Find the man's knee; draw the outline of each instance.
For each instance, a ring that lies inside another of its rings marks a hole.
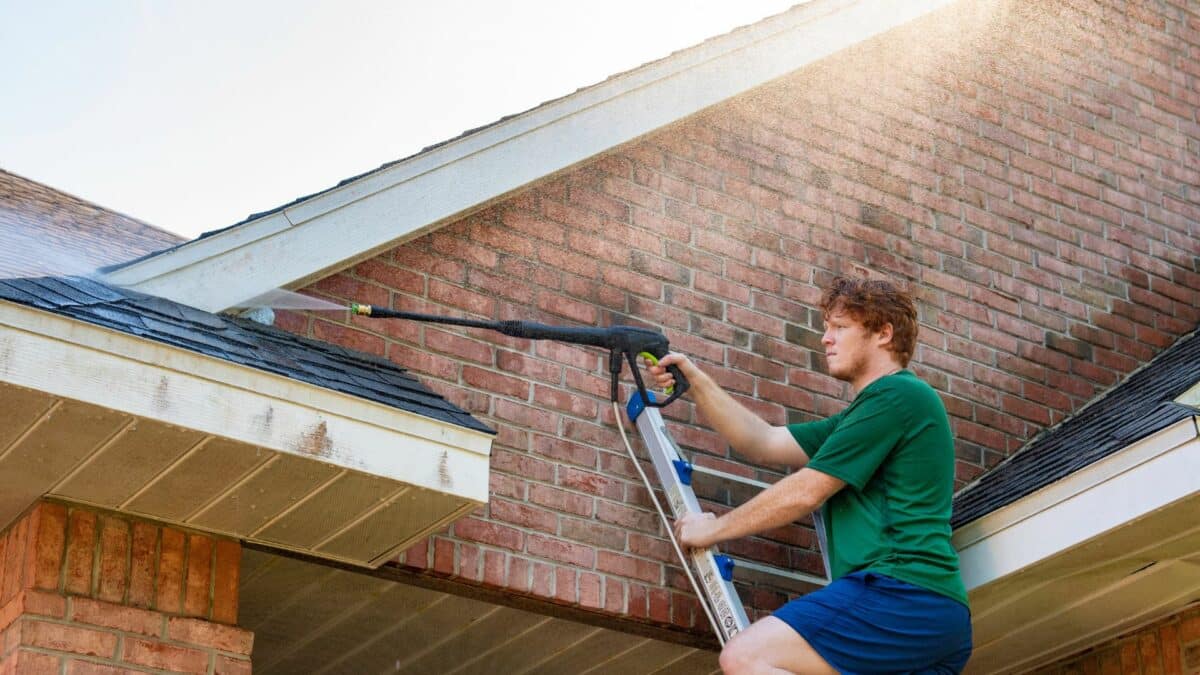
[[[735,639],[725,645],[720,654],[719,661],[722,671],[726,675],[735,675],[741,673],[752,672],[757,650],[751,648],[748,642]]]

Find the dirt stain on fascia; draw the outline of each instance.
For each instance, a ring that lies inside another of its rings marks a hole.
[[[315,457],[319,457],[327,459],[333,455],[333,447],[332,440],[329,435],[326,422],[322,421],[301,435],[296,445],[296,450],[300,453]]]
[[[443,451],[440,458],[438,466],[439,483],[442,488],[450,488],[454,485],[452,479],[448,465],[448,451]]]

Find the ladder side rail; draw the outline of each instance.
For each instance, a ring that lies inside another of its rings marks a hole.
[[[693,490],[683,476],[691,465],[683,460],[674,441],[670,436],[658,409],[648,407],[637,413],[631,413],[637,428],[644,441],[673,517],[677,519],[685,513],[698,513],[702,511]],[[749,621],[732,581],[731,559],[717,554],[714,547],[691,552],[691,562],[699,575],[706,597],[700,599],[711,608],[726,640],[749,626]]]

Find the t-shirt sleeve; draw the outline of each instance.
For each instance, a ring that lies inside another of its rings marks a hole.
[[[795,423],[787,425],[789,431],[810,459],[814,457],[835,427],[843,413],[839,413],[830,417],[815,421],[803,423]]]
[[[866,393],[864,397],[845,411],[835,427],[828,434],[817,453],[808,464],[810,468],[840,479],[859,490],[863,490],[871,477],[904,435],[907,424],[902,402],[893,390],[885,389]]]

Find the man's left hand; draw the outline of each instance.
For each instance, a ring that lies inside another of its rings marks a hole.
[[[703,549],[721,542],[719,524],[714,514],[705,512],[697,514],[693,513],[686,514],[676,520],[674,530],[677,540],[681,547],[689,549]]]

